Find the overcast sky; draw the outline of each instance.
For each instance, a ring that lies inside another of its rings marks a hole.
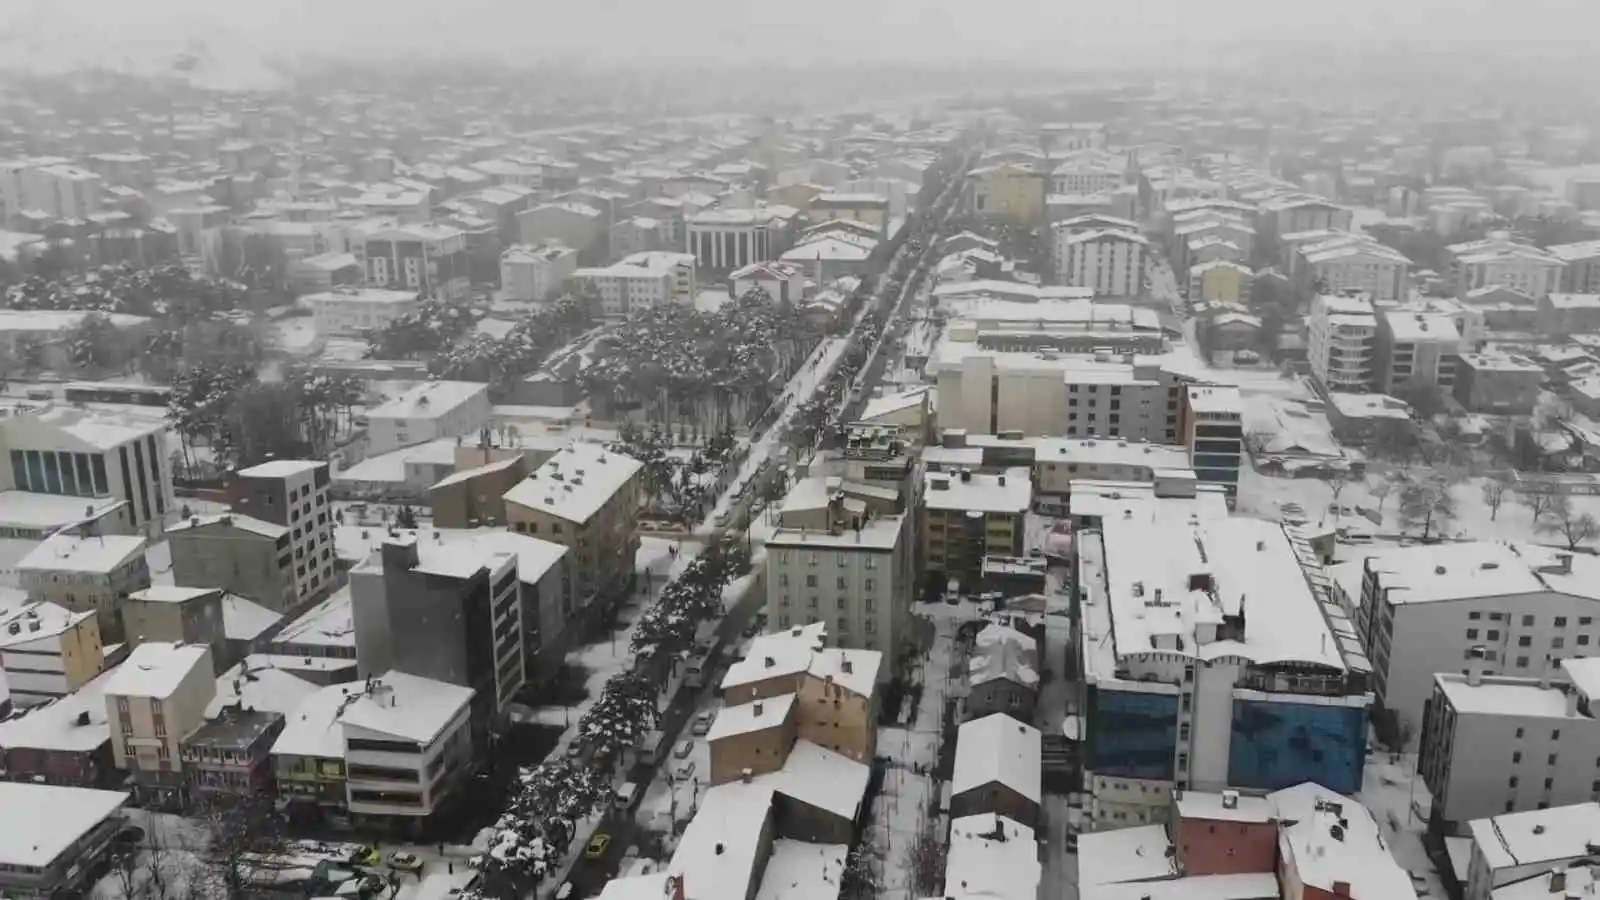
[[[1561,41],[1595,34],[1600,5],[1584,0],[850,0],[807,0],[779,3],[744,0],[179,0],[0,0],[0,59],[21,56],[37,64],[150,64],[192,40],[205,40],[215,56],[237,64],[263,51],[277,53],[346,51],[361,56],[423,51],[517,59],[573,54],[610,61],[695,58],[739,62],[761,59],[809,64],[865,58],[882,60],[1012,59],[1054,62],[1156,61],[1175,52],[1203,59],[1207,48],[1240,38],[1292,37],[1330,43],[1361,36],[1412,38],[1453,46]]]

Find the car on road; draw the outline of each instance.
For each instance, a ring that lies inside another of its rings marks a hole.
[[[692,735],[702,737],[708,734],[714,717],[712,713],[708,711],[699,714],[694,718],[691,730]]]
[[[676,747],[673,754],[674,758],[681,760],[686,758],[692,753],[694,742],[691,740],[683,740]]]
[[[687,782],[694,778],[696,770],[696,764],[692,761],[688,761],[677,767],[673,772],[673,777],[676,782]]]
[[[423,867],[423,861],[414,854],[404,851],[396,851],[389,856],[389,864],[391,868],[402,871],[412,872],[420,874]]]
[[[608,849],[611,839],[609,835],[603,832],[598,832],[593,835],[588,843],[584,852],[585,858],[593,860],[602,858]]]

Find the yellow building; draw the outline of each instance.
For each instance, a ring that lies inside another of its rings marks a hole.
[[[338,713],[348,702],[347,685],[328,685],[303,700],[286,721],[284,729],[275,740],[271,754],[279,801],[285,809],[296,815],[307,815],[312,818],[329,815],[343,817],[347,808],[344,732],[337,720]]]
[[[1193,303],[1216,303],[1239,304],[1248,300],[1252,273],[1247,266],[1228,260],[1216,259],[1193,267],[1189,271],[1189,300]]]
[[[966,469],[956,472],[926,473],[923,495],[923,558],[929,572],[976,581],[985,555],[1022,556],[1025,531],[1025,516],[1032,499],[1031,473],[1027,467],[1013,467],[1000,474],[976,473]]]
[[[631,581],[638,544],[637,527],[642,491],[642,465],[631,457],[608,450],[599,443],[577,442],[563,449],[504,495],[507,522],[512,531],[537,537],[569,547],[573,578],[573,597],[585,604],[590,596]]]
[[[997,219],[1024,226],[1036,226],[1044,222],[1046,178],[1028,163],[1004,163],[975,169],[968,173],[965,191],[965,207],[970,214]]]
[[[67,696],[102,673],[106,663],[96,615],[87,611],[73,611],[51,602],[32,602],[0,612],[0,665],[13,702],[19,707],[37,705]]]
[[[150,642],[135,648],[125,662],[113,672],[104,686],[113,759],[118,768],[133,775],[136,793],[146,800],[165,802],[182,793],[185,784],[180,753],[181,742],[205,723],[204,713],[217,692],[211,652],[204,646]]]
[[[819,196],[828,192],[826,187],[805,182],[797,182],[773,187],[768,189],[766,196],[767,203],[793,207],[803,215],[809,214],[812,201]]]

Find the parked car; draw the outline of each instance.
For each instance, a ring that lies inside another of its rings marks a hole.
[[[696,764],[692,761],[688,761],[679,766],[674,770],[673,775],[674,780],[678,782],[687,782],[694,778],[696,770]]]
[[[390,867],[399,870],[421,874],[423,866],[422,860],[412,853],[401,851],[396,851],[389,856]]]
[[[611,839],[609,835],[603,832],[597,832],[591,838],[584,852],[584,856],[589,859],[599,859],[603,857],[610,844]]]
[[[707,735],[711,727],[713,719],[713,714],[709,711],[698,714],[693,721],[691,732],[694,736],[703,736]]]
[[[691,740],[683,740],[676,747],[673,754],[674,758],[681,760],[686,758],[692,753],[694,742]]]

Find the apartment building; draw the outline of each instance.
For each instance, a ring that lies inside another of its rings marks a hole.
[[[596,595],[607,595],[631,583],[634,573],[633,561],[638,548],[637,521],[641,497],[642,465],[631,457],[610,451],[599,443],[578,442],[568,445],[504,495],[509,529],[568,547],[573,595],[579,606],[587,606]]]
[[[1528,359],[1504,353],[1462,353],[1457,361],[1453,396],[1467,411],[1500,415],[1531,415],[1537,403],[1542,385],[1546,377],[1543,367]]]
[[[14,411],[0,419],[0,445],[8,449],[11,465],[0,470],[0,488],[45,494],[91,498],[110,497],[125,501],[128,529],[154,537],[160,536],[167,511],[175,508],[170,462],[166,453],[167,427],[161,417],[106,413],[46,403]]]
[[[213,663],[225,665],[229,655],[222,590],[218,588],[182,587],[173,585],[155,585],[133,593],[122,603],[122,615],[128,644],[132,647],[149,642],[165,642],[207,647],[211,650]]]
[[[12,704],[19,708],[37,706],[69,696],[104,672],[106,661],[97,618],[89,611],[73,611],[53,603],[36,601],[0,609],[0,673]]]
[[[1248,302],[1255,273],[1247,265],[1229,260],[1216,259],[1191,267],[1188,272],[1187,297],[1192,303],[1244,304]]]
[[[8,217],[29,213],[41,213],[53,220],[86,220],[101,209],[104,184],[100,176],[59,157],[42,157],[32,159],[0,163],[0,206]]]
[[[368,827],[392,827],[419,831],[428,818],[454,800],[464,779],[469,775],[474,752],[471,721],[472,689],[398,671],[390,671],[369,679],[364,689],[353,694],[336,716],[342,732],[345,767],[346,805],[353,824]]]
[[[1372,389],[1377,380],[1376,359],[1378,323],[1370,298],[1365,295],[1320,294],[1313,300],[1307,322],[1307,357],[1313,377],[1324,391],[1366,392]]]
[[[330,472],[327,462],[308,460],[274,460],[234,472],[226,487],[230,504],[237,512],[289,529],[295,567],[297,602],[303,602],[314,598],[330,589],[333,572],[333,510],[329,498]]]
[[[1365,236],[1352,236],[1307,243],[1294,248],[1297,259],[1294,271],[1306,286],[1317,286],[1319,291],[1335,294],[1358,290],[1377,301],[1402,302],[1409,293],[1410,260],[1399,252]]]
[[[730,665],[720,684],[727,704],[737,704],[794,695],[797,739],[807,740],[859,762],[871,761],[876,748],[876,725],[883,654],[870,650],[826,647],[826,623],[819,621],[803,626],[797,625],[753,638],[743,659]]]
[[[1254,518],[1217,516],[1195,503],[1152,502],[1150,515],[1105,516],[1074,539],[1079,588],[1086,598],[1074,638],[1087,690],[1084,776],[1094,828],[1118,828],[1166,819],[1172,790],[1270,790],[1309,781],[1352,792],[1362,785],[1371,669],[1308,541],[1294,528]],[[1170,552],[1152,556],[1150,547],[1166,547]]]
[[[1417,730],[1434,687],[1434,674],[1464,669],[1476,646],[1485,648],[1485,674],[1536,677],[1554,676],[1562,658],[1591,656],[1600,648],[1600,631],[1595,624],[1600,612],[1600,560],[1537,546],[1479,541],[1429,546],[1387,548],[1363,555],[1359,605],[1348,596],[1348,608],[1357,609],[1361,639],[1371,658],[1375,701],[1389,715]]]
[[[1463,664],[1464,672],[1438,672],[1420,724],[1418,769],[1432,796],[1428,826],[1434,833],[1462,835],[1471,821],[1509,813],[1591,801],[1600,793],[1600,726],[1591,709],[1593,692],[1600,691],[1600,658],[1572,658],[1557,661],[1558,671],[1550,677],[1485,676],[1487,649],[1480,647]]]
[[[1039,824],[1042,799],[1041,734],[1039,730],[1004,713],[994,713],[959,725],[951,781],[950,813],[953,818],[985,814],[1001,815],[1032,828]]]
[[[571,248],[581,254],[593,246],[605,231],[606,225],[603,212],[587,204],[573,202],[543,203],[517,214],[520,242],[531,245],[558,244]]]
[[[117,767],[132,776],[135,794],[146,802],[162,805],[182,803],[185,787],[181,758],[181,742],[205,722],[205,711],[215,694],[215,676],[210,651],[207,647],[153,642],[136,647],[105,683],[104,693],[111,730],[113,758]]]
[[[299,302],[311,310],[317,334],[325,336],[347,336],[382,329],[401,317],[416,312],[421,302],[417,293],[409,291],[368,288],[344,288],[302,297]]]
[[[9,813],[0,834],[0,892],[22,898],[90,895],[95,889],[95,875],[107,869],[115,840],[124,825],[123,807],[130,795],[124,792],[0,781],[0,807]]]
[[[1054,254],[1057,282],[1066,285],[1092,288],[1096,296],[1117,297],[1138,297],[1146,293],[1146,281],[1149,262],[1149,241],[1141,235],[1120,229],[1106,229],[1073,233],[1065,228],[1054,231]]]
[[[969,588],[977,584],[984,556],[1019,556],[1024,554],[1025,517],[1032,503],[1032,484],[1028,467],[1016,467],[997,474],[975,473],[967,469],[954,473],[927,473],[922,493],[922,556],[930,579],[959,579]]]
[[[1584,294],[1552,293],[1538,298],[1535,309],[1536,327],[1543,334],[1553,336],[1577,334],[1589,334],[1600,332],[1600,294]]]
[[[1447,277],[1457,296],[1463,296],[1468,292],[1490,286],[1506,286],[1534,298],[1539,298],[1559,290],[1566,263],[1562,257],[1528,244],[1514,242],[1506,232],[1496,232],[1485,239],[1451,245],[1446,248],[1450,262]]]
[[[878,234],[885,234],[890,218],[890,201],[887,196],[877,193],[823,193],[813,198],[809,205],[810,219],[815,222],[840,219],[858,222],[869,226]]]
[[[805,277],[800,267],[786,262],[758,262],[730,274],[729,279],[732,286],[732,296],[737,299],[756,289],[763,290],[774,302],[798,304],[803,297]]]
[[[686,217],[686,248],[693,255],[699,268],[715,272],[731,272],[757,262],[774,259],[786,249],[789,217],[785,215],[791,208],[758,206],[753,208],[737,208],[706,210]]]
[[[1267,200],[1260,205],[1257,222],[1271,233],[1281,235],[1317,230],[1349,231],[1353,220],[1353,211],[1323,198],[1306,194],[1291,194]]]
[[[592,290],[600,298],[602,314],[611,317],[625,317],[643,309],[672,303],[685,304],[692,302],[696,264],[693,255],[660,251],[644,251],[604,267],[576,269],[568,278],[578,291]]]
[[[441,300],[461,300],[468,296],[471,284],[470,265],[466,235],[461,229],[435,224],[412,224],[380,227],[362,232],[355,245],[365,266],[368,283],[377,287],[399,289]]]
[[[1582,895],[1595,881],[1596,833],[1600,826],[1600,802],[1582,803],[1496,815],[1468,823],[1471,845],[1467,879],[1463,893],[1465,900],[1538,900],[1558,896]]]
[[[1553,245],[1544,249],[1563,262],[1558,291],[1568,293],[1600,294],[1600,239],[1571,244]]]
[[[1050,193],[1054,195],[1090,195],[1113,191],[1124,184],[1124,174],[1120,167],[1083,160],[1069,159],[1052,170],[1050,177]]]
[[[995,713],[1005,713],[1023,722],[1032,720],[1040,687],[1037,641],[1032,637],[1009,627],[991,622],[977,633],[967,675],[968,691],[964,704],[967,719],[977,719]]]
[[[369,455],[374,455],[442,438],[475,434],[489,422],[490,406],[487,384],[461,381],[431,381],[417,384],[367,411]]]
[[[527,457],[519,454],[480,466],[460,470],[434,484],[428,491],[434,526],[438,528],[466,528],[499,525],[507,522],[504,495],[528,475]]]
[[[123,600],[133,592],[150,586],[151,578],[145,555],[146,541],[142,536],[114,535],[84,537],[67,532],[60,532],[46,539],[15,564],[20,585],[32,600],[53,602],[75,612],[91,612],[96,615],[100,632],[109,643],[124,640],[120,611]]]
[[[224,513],[195,517],[174,524],[168,531],[172,573],[175,585],[201,589],[219,588],[246,598],[276,612],[286,612],[296,609],[304,599],[299,587],[302,580],[310,581],[297,574],[290,528],[248,516]],[[303,560],[297,568],[305,569]]]
[[[391,535],[368,562],[350,571],[358,664],[367,677],[393,669],[467,689],[472,693],[473,747],[485,751],[489,730],[503,718],[515,693],[525,682],[522,609],[517,555],[508,553],[471,552],[468,546],[456,546],[453,553],[423,552],[417,535]]]
[[[187,796],[202,803],[209,799],[252,797],[270,793],[274,785],[270,751],[287,720],[281,712],[225,706],[182,741],[180,750]]]
[[[337,717],[348,702],[352,687],[347,684],[325,685],[302,701],[287,715],[284,726],[269,749],[278,801],[291,821],[347,821],[348,793],[346,782],[343,731]]]
[[[578,266],[578,252],[564,244],[515,244],[502,251],[499,264],[501,289],[499,295],[500,299],[520,301],[544,301],[557,294]]]
[[[1431,386],[1450,392],[1454,389],[1458,358],[1465,342],[1454,317],[1447,314],[1401,308],[1385,309],[1377,318],[1376,390],[1390,395],[1409,388]]]
[[[1030,162],[1016,161],[984,165],[970,170],[967,174],[960,203],[963,210],[970,214],[1026,226],[1035,226],[1043,221],[1046,190],[1049,179]]]
[[[0,720],[0,765],[9,781],[91,788],[106,788],[123,781],[125,776],[114,767],[103,687],[111,673],[103,673],[60,699],[29,709],[27,714]]]

